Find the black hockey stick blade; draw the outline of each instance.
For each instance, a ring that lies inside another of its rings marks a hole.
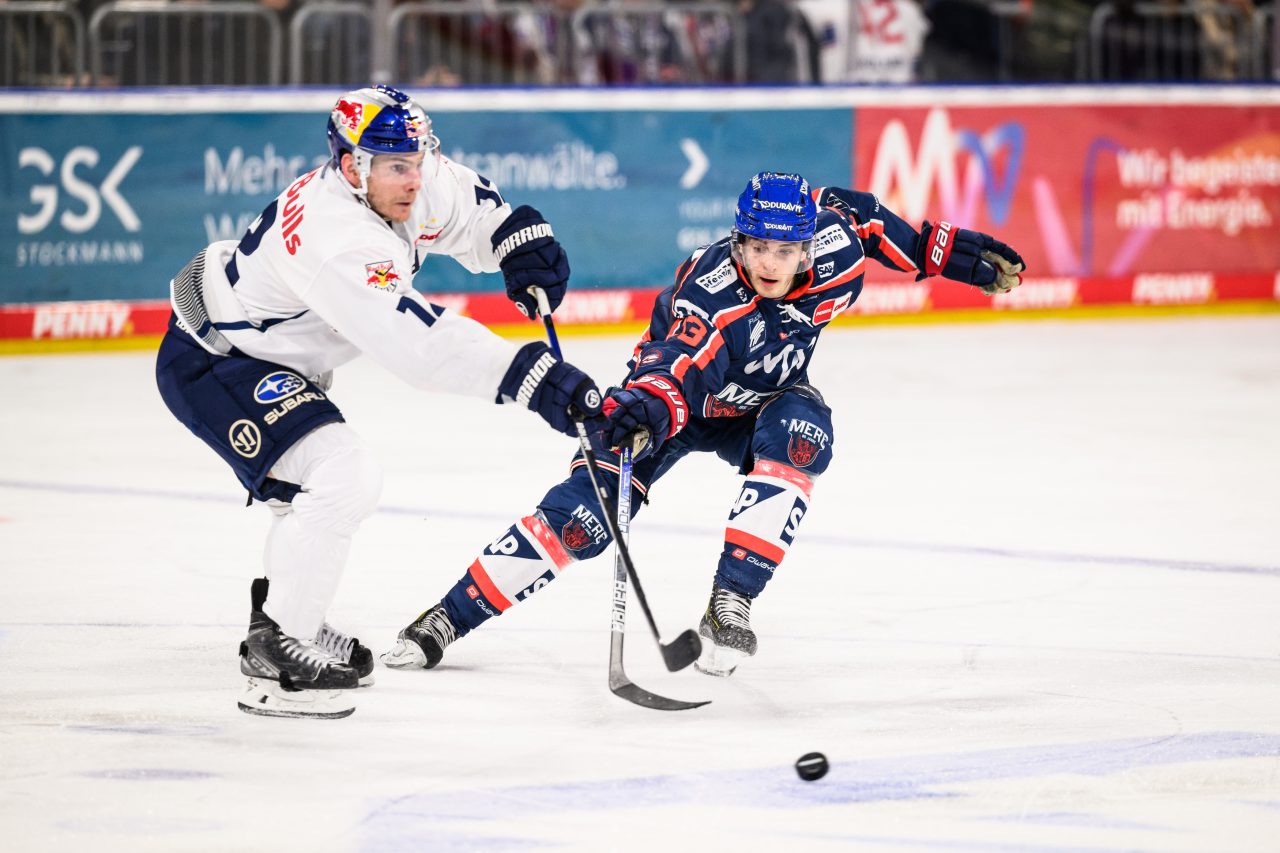
[[[655,694],[638,686],[623,675],[619,678],[611,675],[609,686],[612,693],[636,705],[658,710],[676,711],[696,708],[710,704],[710,700],[693,702],[669,698]]]
[[[696,661],[700,657],[702,645],[700,636],[693,629],[688,629],[669,643],[660,645],[661,651],[668,670],[674,672],[684,669]]]

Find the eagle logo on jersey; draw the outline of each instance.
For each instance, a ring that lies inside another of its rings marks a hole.
[[[379,291],[394,291],[400,280],[400,275],[396,272],[393,261],[387,260],[365,265],[367,275],[366,284]]]

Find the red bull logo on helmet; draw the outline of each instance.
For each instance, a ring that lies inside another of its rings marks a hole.
[[[333,112],[333,118],[335,123],[355,136],[362,124],[364,105],[345,99],[338,100]]]
[[[421,138],[425,136],[429,133],[429,125],[424,116],[410,114],[405,121],[405,134],[407,138]]]

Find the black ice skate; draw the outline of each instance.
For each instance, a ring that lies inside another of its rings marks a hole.
[[[358,640],[343,633],[326,622],[321,627],[317,633],[314,642],[317,646],[355,669],[359,678],[359,686],[364,687],[371,686],[374,682],[373,674],[375,665],[372,651]],[[253,581],[251,588],[251,606],[253,611],[262,611],[269,591],[269,578],[258,578]]]
[[[237,707],[248,713],[266,716],[332,718],[346,717],[354,711],[349,692],[358,686],[359,677],[352,667],[310,641],[299,640],[283,633],[278,624],[259,609],[265,598],[265,578],[254,581],[253,598],[255,609],[251,612],[248,636],[240,645],[240,670],[249,680]]]
[[[394,668],[433,668],[440,662],[446,647],[458,638],[457,630],[442,605],[437,604],[419,616],[415,621],[399,632],[397,643],[392,649],[382,655],[382,661],[386,666]]]
[[[749,624],[749,615],[752,599],[713,584],[713,589],[707,609],[699,624],[699,635],[704,639],[702,652],[694,667],[706,674],[723,677],[731,675],[743,658],[755,655],[757,648],[757,639]]]

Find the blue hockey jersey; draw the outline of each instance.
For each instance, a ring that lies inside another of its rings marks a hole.
[[[648,327],[631,358],[629,381],[653,373],[675,378],[694,418],[734,417],[750,413],[777,393],[806,380],[819,337],[828,323],[851,306],[862,290],[865,261],[869,257],[893,269],[916,274],[918,232],[868,193],[824,187],[812,192],[819,208],[813,251],[813,264],[798,287],[783,299],[765,299],[753,291],[741,266],[732,258],[729,236],[697,251],[676,269],[675,283],[658,294]]]

